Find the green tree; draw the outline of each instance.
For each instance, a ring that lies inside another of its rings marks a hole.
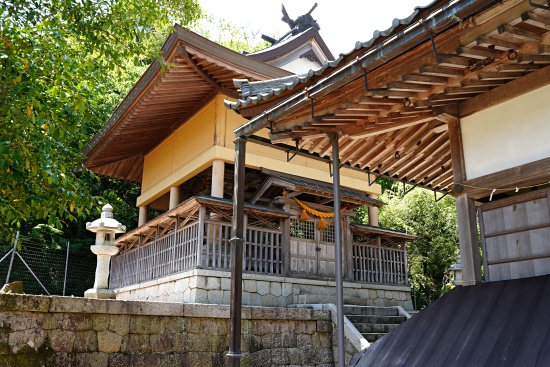
[[[420,237],[420,239],[407,244],[407,260],[409,279],[411,286],[416,288],[417,298],[417,307],[421,308],[435,300],[447,290],[444,278],[447,274],[447,269],[456,262],[456,257],[459,253],[459,244],[455,200],[452,196],[447,196],[436,203],[432,192],[428,190],[417,188],[404,196],[402,185],[396,182],[384,182],[380,183],[384,186],[383,194],[378,198],[387,204],[379,210],[379,222],[380,226],[405,232]],[[368,212],[367,207],[357,208],[357,214],[353,221],[361,223],[368,223]]]
[[[80,152],[83,145],[106,119],[96,98],[100,89],[114,73],[121,73],[131,65],[138,66],[145,60],[162,58],[155,40],[176,21],[184,25],[193,24],[202,14],[196,0],[112,0],[108,1],[76,0],[8,0],[0,3],[0,124],[0,229],[11,228],[33,218],[57,227],[72,220],[89,215],[97,199],[91,192],[89,183],[97,178],[82,166]]]

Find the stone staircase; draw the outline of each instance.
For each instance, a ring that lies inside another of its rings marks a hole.
[[[379,339],[408,319],[404,316],[400,315],[398,308],[394,307],[352,306],[344,306],[344,314],[348,319],[368,342],[372,343]]]

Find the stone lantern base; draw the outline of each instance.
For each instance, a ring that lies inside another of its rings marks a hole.
[[[116,295],[115,292],[109,289],[97,289],[93,288],[88,290],[84,293],[84,297],[88,298],[105,299],[116,299]]]

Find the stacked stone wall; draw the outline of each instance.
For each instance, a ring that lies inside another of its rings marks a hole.
[[[230,272],[197,269],[126,287],[115,290],[118,299],[125,300],[157,301],[172,302],[221,304],[229,304],[230,298]],[[285,307],[298,304],[317,304],[336,303],[336,287],[334,281],[288,277],[281,277],[258,274],[244,273],[243,278],[243,305],[271,307]],[[409,286],[352,282],[344,282],[344,300],[346,304],[369,306],[400,306],[407,310],[412,310],[412,304]]]
[[[0,366],[147,366],[228,366],[226,354],[228,350],[229,310],[228,306],[212,305],[105,300],[65,297],[50,297],[19,295],[0,295]],[[333,366],[332,332],[333,328],[330,311],[320,310],[243,307],[242,366]]]

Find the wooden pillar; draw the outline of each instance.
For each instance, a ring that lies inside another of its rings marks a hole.
[[[171,210],[178,206],[180,203],[180,189],[179,184],[178,186],[174,186],[170,188],[169,208],[169,210]]]
[[[138,227],[140,227],[144,225],[147,221],[148,213],[148,205],[141,205],[143,206],[139,206],[139,212],[138,223]]]
[[[350,216],[343,216],[343,240],[344,256],[343,260],[344,274],[344,278],[347,280],[353,280],[354,274],[353,251],[353,235],[350,228]]]
[[[383,282],[383,268],[382,270],[383,265],[382,258],[381,239],[380,235],[377,235],[376,240],[378,252],[378,282],[381,283]]]
[[[242,279],[243,251],[245,228],[244,203],[245,163],[246,138],[238,137],[235,141],[235,166],[234,183],[233,206],[233,216],[231,246],[231,278],[230,311],[229,350],[228,354],[230,366],[235,367],[239,367],[242,355],[241,350],[241,337]]]
[[[408,277],[408,268],[407,259],[406,242],[403,238],[401,241],[402,249],[403,249],[404,265],[404,277],[405,275],[404,281],[405,285],[409,286]]]
[[[378,215],[378,208],[374,206],[368,206],[368,217],[369,225],[372,226],[379,226]],[[368,194],[369,198],[377,199],[378,195],[374,194]]]
[[[224,174],[225,162],[222,160],[214,160],[212,164],[212,171],[211,192],[211,196],[221,198],[223,198],[224,194]]]
[[[291,224],[290,222],[290,218],[283,218],[280,223],[281,223],[282,238],[281,249],[283,265],[283,275],[286,276],[290,275],[291,266],[290,249],[290,229]],[[290,205],[284,205],[284,209],[286,212],[290,212]]]
[[[479,251],[480,246],[478,238],[476,212],[474,201],[465,195],[459,195],[456,199],[457,220],[458,224],[460,248],[464,281],[463,285],[472,285],[482,280],[481,269],[481,263]],[[452,163],[454,180],[455,184],[467,180],[460,124],[459,118],[446,114],[444,114],[448,124],[448,128]]]

